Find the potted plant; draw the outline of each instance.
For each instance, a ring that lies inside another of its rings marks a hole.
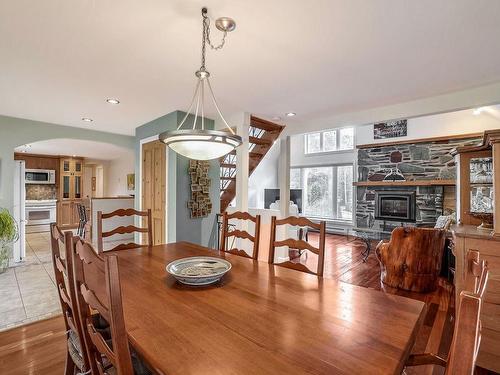
[[[4,208],[0,208],[0,273],[5,272],[8,267],[11,253],[12,244],[18,240],[18,227],[16,222],[8,210]]]

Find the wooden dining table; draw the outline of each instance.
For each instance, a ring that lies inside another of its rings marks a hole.
[[[418,301],[340,282],[242,257],[223,253],[186,242],[180,242],[150,247],[143,247],[115,252],[118,256],[126,327],[131,345],[158,374],[288,374],[400,374],[425,316],[425,304]],[[203,287],[191,287],[179,284],[164,268],[171,261],[185,257],[208,255],[227,259],[233,267],[218,283]]]

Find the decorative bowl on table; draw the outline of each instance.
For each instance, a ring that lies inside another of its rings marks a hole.
[[[232,268],[231,263],[223,259],[212,257],[201,257],[194,257],[182,258],[169,263],[166,267],[166,271],[183,284],[198,286],[208,285],[218,281]]]

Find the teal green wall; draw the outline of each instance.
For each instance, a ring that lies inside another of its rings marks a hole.
[[[4,116],[0,116],[0,207],[4,207],[10,210],[13,208],[13,194],[14,158],[14,148],[22,145],[44,140],[61,138],[80,139],[108,143],[125,148],[134,149],[134,137],[67,126],[18,118]],[[54,150],[54,154],[57,154],[57,150]]]
[[[219,167],[218,159],[211,162],[210,175],[212,182],[210,194],[213,207],[212,214],[205,218],[191,219],[187,207],[187,202],[190,198],[190,184],[188,170],[189,159],[175,153],[168,148],[167,198],[167,208],[168,238],[170,242],[179,241],[187,241],[207,246],[212,246],[216,238],[216,213],[220,212]],[[136,158],[136,175],[139,176],[140,165],[141,161],[140,144],[141,140],[157,135],[167,130],[175,130],[185,115],[183,111],[175,111],[136,128],[136,142],[135,146]],[[209,129],[214,129],[214,121],[210,119],[205,119],[205,126]],[[136,206],[139,205],[140,197],[136,194]],[[192,124],[192,116],[189,116],[187,121]]]
[[[176,129],[186,113],[179,111],[175,111],[136,128],[135,137],[91,130],[17,118],[0,116],[0,207],[5,207],[11,210],[13,203],[14,148],[22,145],[44,140],[61,138],[80,139],[108,143],[121,147],[135,150],[135,166],[136,176],[139,176],[140,164],[140,140],[146,138],[160,134],[164,131]],[[190,219],[187,205],[190,195],[189,177],[187,171],[189,160],[168,149],[167,201],[168,231],[170,241],[188,241],[208,246],[214,244],[216,232],[216,214],[220,209],[219,172],[219,164],[217,160],[211,162],[210,175],[212,181],[211,196],[213,207],[213,213],[206,218],[196,219]],[[213,129],[215,123],[210,119],[205,119],[205,126],[209,129]],[[140,199],[136,193],[136,207]],[[56,149],[53,154],[58,154]],[[138,181],[136,188],[140,185]]]

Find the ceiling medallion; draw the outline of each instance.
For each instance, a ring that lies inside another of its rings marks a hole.
[[[206,69],[205,58],[206,46],[207,42],[212,49],[217,50],[221,49],[224,45],[227,34],[235,29],[236,25],[233,19],[227,17],[223,17],[216,20],[215,24],[218,30],[223,32],[222,42],[218,45],[213,45],[210,39],[210,20],[207,15],[207,8],[202,8],[202,51],[201,65],[199,69],[196,73],[197,81],[194,94],[188,110],[177,129],[173,131],[167,131],[160,134],[159,139],[176,152],[191,159],[200,160],[209,160],[219,158],[230,152],[242,144],[242,140],[227,123],[218,105],[213,92],[210,81],[210,74]],[[204,102],[206,90],[207,91],[219,116],[226,127],[227,131],[205,129],[205,106]],[[182,128],[186,121],[191,114],[192,124],[188,127]],[[196,102],[194,116],[191,112]],[[201,128],[196,128],[199,121]]]

